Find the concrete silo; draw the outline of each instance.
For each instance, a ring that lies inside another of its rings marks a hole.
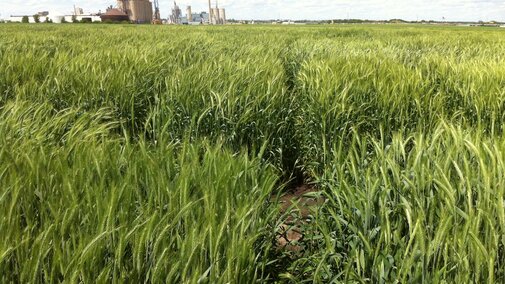
[[[226,16],[225,9],[223,8],[219,8],[219,20],[220,24],[226,24]]]
[[[212,8],[211,5],[211,1],[209,0],[209,24],[219,25],[220,24],[226,24],[226,13],[224,8],[219,8],[218,3],[218,1],[216,0],[216,3],[215,8]]]
[[[121,10],[128,15],[130,21],[137,23],[151,23],[153,16],[153,10],[152,3],[148,0],[118,0],[117,6]]]
[[[192,22],[193,20],[192,15],[192,11],[191,6],[187,6],[186,13],[187,11],[187,18],[188,22]]]
[[[220,19],[219,13],[219,9],[217,8],[212,8],[211,11],[212,11],[211,14],[211,20],[212,24],[217,25],[215,24],[220,24],[219,18]]]

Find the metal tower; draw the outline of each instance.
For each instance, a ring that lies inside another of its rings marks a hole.
[[[161,19],[159,7],[159,1],[157,0],[155,0],[153,1],[154,5],[153,23],[154,24],[161,24]]]

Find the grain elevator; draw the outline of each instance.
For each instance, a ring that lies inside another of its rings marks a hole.
[[[126,14],[128,15],[130,21],[136,23],[151,23],[153,19],[153,8],[152,3],[148,0],[118,0],[117,3],[118,8]]]

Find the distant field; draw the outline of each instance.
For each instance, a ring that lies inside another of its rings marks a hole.
[[[505,275],[505,29],[389,25],[180,27],[120,25],[22,25],[4,24],[0,26],[0,283],[121,283],[263,283],[268,282],[349,283],[504,283]],[[277,244],[281,225],[300,217],[296,212],[281,214],[276,197],[303,184],[316,190],[311,195],[325,202],[296,223],[304,237],[283,248]]]

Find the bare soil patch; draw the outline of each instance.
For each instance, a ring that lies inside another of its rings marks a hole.
[[[284,221],[279,227],[279,231],[276,237],[277,250],[285,250],[293,252],[300,252],[302,248],[299,243],[304,239],[304,228],[310,221],[315,210],[325,202],[324,198],[317,194],[319,190],[313,186],[305,184],[297,187],[281,196],[279,200],[280,212],[283,216],[286,216]]]

